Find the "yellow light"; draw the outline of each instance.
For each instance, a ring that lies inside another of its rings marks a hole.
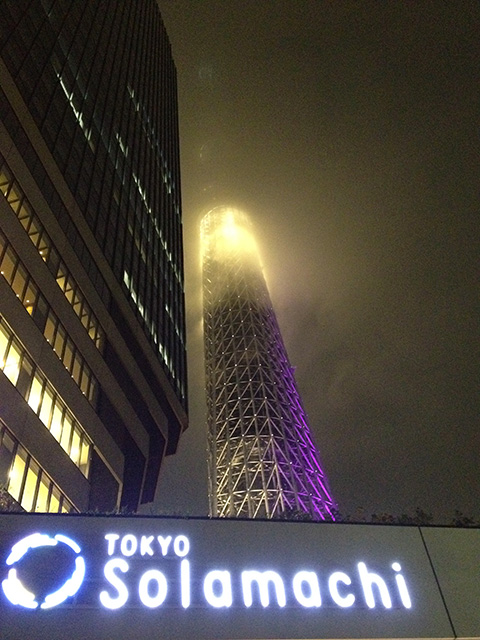
[[[202,221],[202,256],[209,254],[211,258],[216,258],[222,260],[230,256],[241,254],[243,259],[247,256],[258,258],[258,247],[252,232],[250,222],[247,216],[239,210],[226,207],[218,207],[209,212]]]

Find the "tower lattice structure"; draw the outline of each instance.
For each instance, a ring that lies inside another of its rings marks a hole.
[[[204,322],[210,512],[212,516],[226,517],[275,518],[301,511],[316,520],[331,519],[335,508],[313,439],[265,282],[250,218],[241,211],[219,206],[203,217],[201,226],[202,244]]]

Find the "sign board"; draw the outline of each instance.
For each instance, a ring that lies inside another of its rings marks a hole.
[[[158,639],[163,638],[201,639],[438,638],[455,637],[421,528],[411,527],[244,520],[30,514],[0,514],[0,638],[59,638],[68,631],[68,638]],[[446,536],[456,530],[442,529]],[[479,530],[464,532],[478,536]]]

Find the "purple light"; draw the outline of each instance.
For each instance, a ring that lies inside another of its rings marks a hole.
[[[211,212],[202,220],[204,321],[209,463],[209,490],[211,515],[221,516],[276,517],[286,511],[293,510],[307,513],[314,519],[333,519],[335,504],[327,487],[327,481],[321,466],[264,279],[250,220],[243,212],[219,207]]]

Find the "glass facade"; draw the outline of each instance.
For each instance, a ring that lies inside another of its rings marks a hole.
[[[91,440],[68,408],[67,404],[57,392],[24,348],[4,319],[0,315],[0,370],[24,397],[30,407],[71,459],[84,475],[88,477]]]
[[[0,483],[21,507],[27,511],[62,513],[76,512],[76,509],[55,484],[48,475],[0,421]]]
[[[92,403],[95,403],[98,387],[98,383],[81,354],[52,310],[48,305],[31,276],[2,232],[0,230],[0,272],[23,305],[28,313],[33,316],[36,323],[43,332],[44,336],[82,391]],[[89,332],[97,345],[101,344],[100,333],[95,322]],[[69,298],[72,302],[76,298]]]
[[[0,407],[0,419],[18,444],[18,456],[12,459],[17,485],[10,481],[8,492],[27,510],[55,510],[57,505],[107,510],[120,506],[130,511],[153,499],[163,456],[175,453],[180,435],[187,425],[186,353],[176,73],[168,39],[156,1],[119,2],[115,0],[4,0],[0,30],[0,286],[6,294],[0,297],[0,384],[5,377],[19,392],[16,407]],[[67,455],[62,469],[50,469],[42,438],[26,446],[14,416],[27,409],[36,413],[41,430],[46,427],[53,437],[51,447],[60,447]],[[88,496],[74,479],[78,469],[89,479]],[[75,385],[71,385],[51,352],[59,359]],[[42,488],[48,475],[56,490]]]
[[[74,0],[36,0],[32,2],[6,2],[3,11],[0,51],[33,117],[90,227],[122,286],[178,397],[186,405],[182,238],[175,72],[170,53],[170,47],[154,0],[125,3],[109,0],[81,3]]]

